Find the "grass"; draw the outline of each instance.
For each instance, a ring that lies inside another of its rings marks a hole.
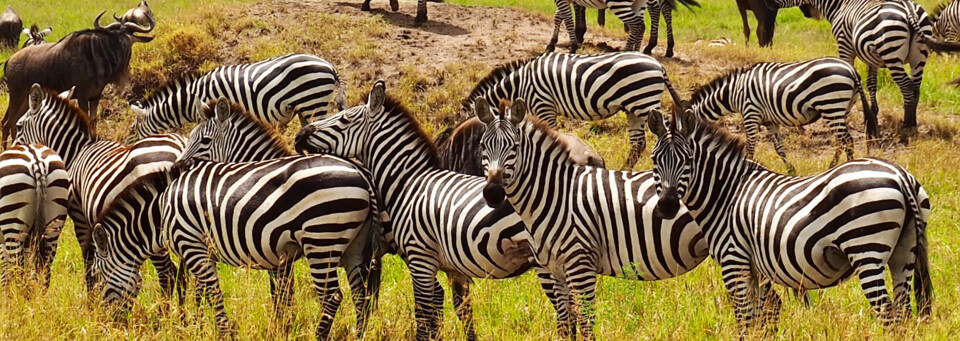
[[[126,135],[131,117],[125,101],[148,94],[175,76],[208,70],[222,64],[245,62],[291,52],[307,52],[322,55],[338,67],[351,86],[348,102],[359,103],[372,81],[386,76],[390,93],[402,99],[421,119],[431,135],[460,121],[459,101],[490,66],[468,59],[428,68],[414,60],[390,60],[384,47],[396,28],[376,15],[351,15],[313,10],[308,4],[236,1],[195,2],[176,0],[150,2],[159,22],[155,42],[135,45],[131,91],[110,91],[100,134],[115,141]],[[813,307],[805,308],[781,289],[785,302],[777,338],[791,339],[905,339],[944,340],[960,335],[960,227],[960,171],[956,167],[960,149],[953,137],[960,129],[954,110],[958,103],[958,90],[941,85],[960,74],[956,57],[934,56],[929,60],[920,108],[921,134],[907,147],[892,145],[868,152],[861,142],[856,154],[879,156],[895,161],[914,173],[928,191],[934,207],[929,230],[932,276],[937,291],[933,316],[927,321],[911,321],[887,330],[876,321],[856,281],[815,293]],[[193,302],[165,314],[153,267],[144,266],[144,287],[127,322],[113,322],[85,295],[79,251],[69,225],[61,240],[50,289],[32,295],[21,289],[8,289],[0,303],[0,339],[126,339],[151,340],[215,338],[215,324],[209,308],[197,309]],[[602,339],[731,339],[737,337],[736,323],[716,266],[711,259],[685,277],[657,282],[635,282],[612,278],[599,279],[597,336]],[[672,79],[686,95],[692,87],[728,69],[766,60],[789,61],[836,54],[828,23],[802,18],[798,9],[781,10],[773,50],[745,44],[734,1],[710,1],[694,12],[682,10],[675,16],[678,60],[664,62]],[[290,310],[295,317],[288,331],[279,332],[271,320],[272,306],[265,272],[221,266],[219,273],[229,315],[236,324],[241,339],[311,339],[320,308],[302,261],[297,270],[297,292]],[[477,330],[482,339],[555,339],[553,310],[531,273],[509,280],[477,280],[472,292]],[[380,304],[372,319],[368,339],[411,339],[415,331],[411,280],[404,264],[396,256],[387,256]],[[108,0],[95,3],[76,1],[68,3],[18,1],[12,4],[28,24],[39,18],[41,26],[53,25],[57,38],[70,30],[88,27],[94,16],[104,9],[123,11],[137,2]],[[610,168],[621,168],[625,159],[626,124],[623,115],[600,122],[563,121],[564,130],[575,132],[605,157]],[[788,157],[802,175],[825,170],[833,151],[822,126],[814,126],[804,136],[788,130]],[[880,83],[883,131],[894,132],[902,113],[899,91],[885,74]],[[555,7],[551,0],[447,0],[455,4],[508,6],[550,18]],[[626,38],[614,16],[608,12],[606,29],[591,26],[587,39],[607,38],[616,47]],[[333,339],[347,338],[352,332],[355,312],[346,298],[335,323]],[[451,306],[446,307],[442,335],[446,340],[463,338]],[[783,169],[769,142],[759,144],[758,160],[777,169]],[[710,48],[696,41],[730,37],[734,45]],[[853,128],[863,130],[859,114],[853,116]],[[5,95],[0,94],[0,113],[6,108]],[[287,130],[288,137],[298,129],[296,121]],[[637,168],[650,169],[649,157]],[[412,4],[405,2],[402,10],[412,10]],[[929,9],[932,1],[920,1]],[[380,0],[372,5],[386,7]]]

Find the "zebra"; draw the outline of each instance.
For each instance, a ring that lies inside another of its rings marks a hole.
[[[9,283],[11,272],[14,268],[26,269],[27,264],[32,268],[32,275],[36,276],[44,287],[49,286],[50,274],[50,267],[55,257],[58,241],[67,213],[67,195],[70,182],[62,159],[51,149],[39,144],[15,145],[0,154],[0,228],[4,241],[2,282]]]
[[[732,300],[741,332],[757,323],[776,324],[781,300],[772,287],[774,283],[801,290],[831,287],[856,274],[866,297],[883,324],[895,323],[910,312],[911,277],[920,315],[928,315],[931,310],[932,294],[925,232],[930,213],[929,198],[917,179],[895,163],[873,158],[851,160],[825,172],[805,177],[778,174],[747,158],[744,141],[687,111],[676,115],[653,149],[654,173],[659,201],[656,207],[664,217],[672,217],[685,206],[702,228],[710,249],[710,256],[719,263],[725,285]],[[885,286],[884,267],[889,267],[893,281],[894,299],[892,305]]]
[[[858,73],[851,63],[835,58],[820,58],[792,63],[758,63],[751,66],[730,72],[711,81],[694,91],[689,106],[697,116],[715,122],[723,115],[736,112],[742,115],[747,137],[747,154],[753,157],[761,125],[767,125],[777,153],[783,161],[789,173],[794,175],[795,169],[787,160],[778,126],[803,126],[822,118],[833,132],[839,145],[830,166],[834,166],[838,161],[842,150],[846,151],[848,160],[853,158],[852,141],[846,121],[849,111],[857,101],[855,95],[859,94],[863,106],[868,127],[876,128],[875,115],[868,114],[869,107],[863,91]]]
[[[49,27],[43,30],[40,30],[37,25],[33,25],[29,28],[25,28],[22,33],[28,38],[23,44],[21,48],[24,48],[30,46],[43,44],[46,42],[45,38],[52,33],[52,27]]]
[[[170,169],[182,150],[186,139],[179,135],[159,135],[149,137],[129,146],[98,138],[91,127],[91,119],[79,108],[70,91],[59,95],[42,89],[39,85],[34,84],[29,92],[27,112],[18,120],[15,144],[39,143],[57,152],[63,160],[71,182],[68,199],[68,214],[73,223],[84,261],[88,293],[93,294],[98,283],[91,268],[94,258],[90,227],[116,197],[139,178],[157,172],[164,172]],[[166,252],[150,256],[156,269],[165,295],[171,294],[175,284],[177,268]]]
[[[951,41],[955,42],[960,41],[960,2],[952,0],[946,3],[939,4],[933,11],[930,16],[933,23],[933,35],[947,41]]]
[[[534,251],[539,262],[550,270],[560,281],[559,285],[567,295],[568,304],[574,304],[579,298],[582,314],[578,321],[585,337],[592,338],[593,305],[597,274],[641,280],[657,280],[676,277],[693,269],[707,257],[707,246],[699,227],[688,213],[682,212],[671,219],[663,219],[653,214],[657,200],[652,172],[617,171],[573,164],[570,146],[561,135],[534,116],[524,121],[526,110],[523,100],[500,103],[499,116],[495,116],[486,101],[479,98],[475,104],[476,115],[487,125],[481,140],[482,162],[487,184],[483,193],[485,201],[492,206],[502,205],[505,198],[523,219],[533,239]]]
[[[554,0],[557,8],[554,18],[554,29],[551,39],[546,48],[546,52],[554,52],[562,24],[566,27],[570,38],[570,52],[575,54],[583,40],[583,33],[586,29],[585,22],[581,28],[576,26],[580,23],[575,24],[571,6],[578,7],[578,17],[581,16],[579,8],[591,8],[598,9],[602,12],[608,8],[624,23],[625,29],[630,33],[623,51],[636,51],[643,38],[645,27],[643,15],[644,7],[651,15],[651,35],[647,45],[642,53],[650,55],[658,42],[659,23],[661,11],[666,22],[667,29],[668,45],[665,57],[669,58],[673,57],[674,40],[673,36],[672,13],[676,8],[676,0],[613,0]],[[699,3],[694,0],[679,0],[684,6],[689,7],[693,6],[700,7]]]
[[[839,57],[853,65],[855,58],[859,58],[867,64],[867,83],[871,98],[871,106],[870,115],[875,116],[879,111],[876,97],[877,85],[877,72],[879,68],[887,68],[900,89],[904,99],[904,119],[900,129],[901,141],[906,142],[908,138],[916,132],[917,123],[916,114],[925,63],[930,49],[939,52],[960,52],[960,43],[951,43],[938,40],[932,37],[933,29],[927,14],[918,4],[908,0],[879,1],[873,0],[774,0],[775,5],[781,7],[792,7],[804,5],[810,5],[825,16],[832,26],[832,32],[838,43]],[[879,138],[879,132],[875,129],[871,132],[868,125],[868,135],[872,138]],[[905,68],[909,63],[910,69],[909,75]]]
[[[295,155],[275,128],[257,119],[239,105],[223,97],[203,104],[201,121],[192,131],[184,151],[178,159],[178,163],[188,163],[195,160],[219,162],[239,162],[262,161],[286,157]],[[363,335],[367,320],[370,314],[379,290],[380,278],[379,257],[375,261],[373,252],[378,246],[379,238],[372,238],[373,231],[363,230],[354,240],[341,259],[341,263],[347,271],[357,313],[358,335]],[[275,292],[278,280],[276,271],[271,271],[271,289]],[[374,199],[374,214],[382,213]],[[286,297],[291,293],[275,293],[275,298]],[[379,221],[389,221],[388,217],[378,216]],[[276,312],[279,313],[284,306],[278,304]],[[365,172],[365,169],[357,165],[358,170]],[[363,173],[369,181],[370,175]],[[292,289],[288,287],[280,289]]]
[[[367,102],[306,126],[296,136],[295,149],[301,152],[323,152],[356,159],[371,171],[378,197],[384,205],[391,223],[383,228],[384,239],[406,262],[412,275],[417,323],[417,340],[435,339],[441,323],[444,290],[436,279],[437,271],[444,271],[451,279],[453,301],[458,318],[463,322],[467,339],[476,339],[468,290],[472,278],[502,279],[517,276],[532,268],[536,269],[542,288],[557,311],[558,331],[563,335],[570,313],[554,293],[556,282],[549,272],[537,266],[530,247],[530,237],[521,219],[507,203],[491,209],[482,201],[483,178],[440,169],[436,147],[407,109],[385,93],[385,82],[377,81],[369,94]]]
[[[635,52],[622,52],[593,55],[583,55],[548,53],[532,59],[519,60],[497,67],[477,84],[463,103],[464,112],[470,112],[474,99],[483,98],[489,103],[498,103],[503,99],[524,99],[533,114],[551,126],[556,126],[557,116],[562,115],[581,120],[598,120],[612,116],[623,110],[626,114],[629,127],[629,139],[632,145],[626,161],[626,167],[631,167],[638,161],[645,146],[645,133],[648,113],[660,109],[662,93],[666,87],[676,103],[680,102],[661,64],[652,57]]]
[[[297,114],[302,124],[314,121],[328,113],[330,104],[335,104],[338,110],[345,107],[345,84],[333,65],[318,56],[306,54],[291,54],[248,64],[221,66],[198,78],[188,77],[176,80],[143,102],[131,104],[131,110],[137,115],[131,129],[139,139],[172,128],[181,127],[187,122],[196,122],[200,119],[198,105],[222,96],[242,105],[261,120],[280,126],[285,125]]]

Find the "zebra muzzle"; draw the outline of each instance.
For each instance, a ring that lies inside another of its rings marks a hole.
[[[658,200],[656,208],[656,212],[666,219],[672,219],[676,217],[680,207],[680,202],[678,194],[675,189],[665,189],[662,196]]]
[[[487,183],[483,190],[483,196],[487,205],[490,207],[495,208],[501,205],[505,197],[505,191],[502,185],[503,181],[503,172],[499,169],[492,168],[487,170]]]

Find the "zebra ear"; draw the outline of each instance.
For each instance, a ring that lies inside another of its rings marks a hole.
[[[22,34],[28,37],[29,39],[30,35],[30,28],[24,28],[22,32]]]
[[[40,85],[35,82],[31,87],[29,95],[29,108],[31,112],[34,112],[41,106],[44,95],[44,92]]]
[[[516,99],[512,105],[510,111],[509,119],[511,123],[515,126],[522,122],[526,114],[526,107],[525,102],[521,99]]]
[[[198,101],[197,106],[196,104],[196,109],[199,114],[198,117],[199,117],[201,122],[206,120],[210,118],[210,117],[206,116],[212,111],[208,104],[207,103],[203,101]]]
[[[367,105],[371,112],[375,113],[379,113],[382,109],[385,98],[385,81],[380,80],[375,83],[368,97]]]
[[[49,27],[40,32],[40,34],[44,36],[48,35],[52,33],[52,27]]]
[[[496,119],[491,110],[489,104],[485,98],[477,98],[474,102],[474,110],[476,115],[481,122],[488,124],[492,122]]]
[[[664,115],[658,110],[653,110],[647,119],[650,131],[656,135],[658,139],[662,137],[667,131],[667,126],[669,123]]]
[[[72,99],[76,88],[76,86],[72,86],[69,90],[62,92],[57,96],[61,98],[61,99],[68,100]]]
[[[220,97],[217,101],[214,113],[216,119],[221,122],[225,122],[230,114],[230,105],[229,100],[224,97]]]

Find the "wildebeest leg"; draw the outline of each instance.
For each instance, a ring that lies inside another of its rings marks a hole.
[[[605,9],[598,9],[597,18],[597,24],[601,27],[605,27]]]
[[[456,313],[458,317],[463,325],[464,332],[467,340],[477,340],[475,328],[472,319],[472,308],[470,296],[470,279],[466,277],[459,275],[450,274],[451,280],[452,298]]]
[[[578,42],[584,42],[584,37],[587,29],[586,16],[586,8],[580,5],[574,4],[573,6],[574,10],[575,20],[574,18],[576,36]]]
[[[4,149],[9,146],[11,141],[15,138],[16,130],[16,124],[20,117],[27,111],[28,105],[27,99],[28,97],[28,92],[24,91],[10,92],[7,110],[2,120],[2,136]]]
[[[663,8],[659,2],[655,0],[649,0],[647,9],[650,15],[650,37],[647,45],[643,52],[644,54],[651,55],[653,50],[658,43],[659,25],[660,15]]]
[[[745,38],[746,43],[749,43],[750,39],[750,28],[748,19],[747,14],[747,5],[746,0],[737,0],[738,11],[739,11],[741,18],[743,27],[743,31]]]
[[[361,11],[369,11],[371,10],[370,3],[371,0],[364,0],[364,1],[361,6]]]
[[[426,0],[418,0],[417,13],[414,23],[415,26],[420,26],[426,22],[428,18],[427,15],[427,5]]]

